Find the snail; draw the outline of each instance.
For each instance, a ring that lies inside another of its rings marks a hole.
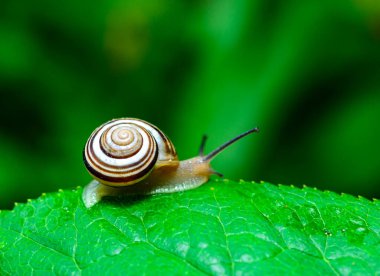
[[[83,190],[82,198],[87,209],[96,204],[105,196],[113,196],[137,194],[142,195],[149,195],[161,193],[171,193],[193,189],[208,181],[211,174],[222,176],[221,174],[213,170],[210,165],[211,160],[231,144],[253,132],[258,132],[259,128],[254,128],[243,133],[225,143],[208,154],[204,155],[204,149],[207,137],[203,136],[198,156],[179,162],[174,146],[167,136],[155,126],[143,120],[132,118],[113,119],[96,128],[89,138],[83,151],[83,158],[85,166],[94,179]]]

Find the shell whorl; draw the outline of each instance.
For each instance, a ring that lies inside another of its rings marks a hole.
[[[137,182],[147,177],[154,167],[157,161],[166,161],[177,160],[177,156],[173,145],[169,139],[156,127],[142,120],[125,118],[112,120],[102,125],[93,132],[87,142],[83,153],[84,162],[91,175],[103,184],[114,186],[126,186]]]

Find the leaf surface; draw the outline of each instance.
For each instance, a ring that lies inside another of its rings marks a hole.
[[[1,211],[0,216],[0,274],[16,274],[45,273],[84,275],[91,274],[163,274],[188,275],[211,274],[219,275],[262,274],[287,274],[302,273],[326,275],[349,274],[380,274],[380,209],[379,202],[331,192],[323,192],[310,188],[297,189],[291,186],[277,186],[267,183],[236,182],[227,180],[214,180],[194,190],[178,193],[157,195],[146,197],[131,197],[106,199],[90,209],[86,209],[81,200],[82,188],[44,195],[25,204],[19,204],[11,211]]]

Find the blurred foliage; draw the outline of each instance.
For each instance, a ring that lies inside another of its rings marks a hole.
[[[69,0],[59,4],[51,1],[32,2],[3,0],[0,4],[0,111],[2,119],[0,137],[0,208],[11,208],[13,202],[35,197],[44,192],[86,184],[91,180],[81,161],[81,152],[86,139],[97,126],[110,119],[120,117],[138,117],[154,123],[171,137],[181,159],[196,155],[202,134],[207,133],[210,138],[206,150],[210,150],[252,126],[260,126],[261,132],[236,144],[212,162],[216,169],[231,179],[264,180],[276,183],[316,186],[321,188],[379,198],[380,162],[380,7],[378,0],[326,1],[161,1],[124,1],[112,0],[97,2]]]

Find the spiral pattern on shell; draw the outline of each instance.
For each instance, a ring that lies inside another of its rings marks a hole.
[[[125,118],[112,120],[102,125],[93,132],[87,142],[83,154],[84,162],[87,169],[93,177],[102,183],[111,186],[126,186],[137,182],[149,175],[158,160],[163,161],[176,160],[177,156],[173,145],[169,139],[156,127],[142,120]]]

